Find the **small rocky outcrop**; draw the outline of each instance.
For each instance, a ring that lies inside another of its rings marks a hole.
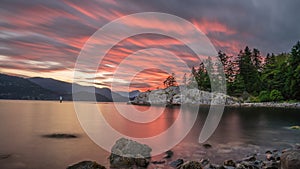
[[[77,163],[66,168],[69,169],[106,169],[105,167],[93,161],[84,161]]]
[[[111,150],[111,154],[109,157],[111,168],[124,168],[136,166],[136,167],[145,168],[149,165],[151,158],[151,153],[152,149],[147,145],[138,143],[138,142],[123,138],[122,138],[118,140],[117,140],[115,144],[112,148]]]
[[[292,150],[290,151],[284,152],[282,156],[281,157],[280,164],[281,162],[281,169],[300,169],[300,150]]]

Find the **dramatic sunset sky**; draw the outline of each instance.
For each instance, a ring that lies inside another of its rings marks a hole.
[[[76,60],[82,47],[92,34],[100,28],[111,21],[123,16],[140,12],[160,12],[172,14],[188,20],[204,33],[205,33],[217,50],[221,50],[230,55],[235,55],[247,45],[251,48],[258,48],[262,54],[271,53],[289,52],[291,48],[300,38],[300,24],[299,20],[300,12],[300,0],[228,0],[224,1],[214,0],[203,1],[199,0],[139,0],[135,1],[95,0],[0,0],[0,72],[25,77],[46,77],[71,82],[73,81],[73,71]],[[151,34],[144,34],[128,38],[115,45],[105,56],[94,79],[90,71],[84,72],[85,84],[90,85],[94,84],[98,87],[110,87],[114,72],[122,60],[140,50],[151,48],[164,49],[149,53],[145,51],[137,54],[139,58],[126,62],[128,69],[123,71],[125,79],[116,79],[119,84],[130,84],[132,90],[136,89],[143,90],[162,87],[162,82],[169,73],[173,72],[179,75],[181,71],[175,61],[171,62],[169,58],[164,56],[169,55],[168,51],[181,58],[189,66],[196,66],[199,62],[189,48],[177,40],[166,36]],[[145,20],[137,19],[131,21],[132,27],[161,29],[161,31],[176,31],[183,35],[190,30],[180,29],[174,24],[149,18]],[[160,64],[170,68],[168,72],[156,69],[146,69],[141,72],[134,72],[145,65]],[[126,74],[130,75],[135,74],[135,78],[132,82],[126,79]]]

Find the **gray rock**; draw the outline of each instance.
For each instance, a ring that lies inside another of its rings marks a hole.
[[[151,157],[151,153],[152,149],[148,146],[147,145],[138,143],[138,142],[123,138],[117,140],[115,144],[112,148],[111,151],[111,155],[109,156],[109,160],[112,168],[119,168],[135,166],[142,167],[147,167],[150,161]]]
[[[106,169],[105,167],[93,161],[84,161],[77,163],[66,168],[69,169]]]
[[[283,154],[281,157],[280,164],[281,162],[281,169],[300,169],[300,150],[291,150],[293,151],[288,151],[284,153]]]

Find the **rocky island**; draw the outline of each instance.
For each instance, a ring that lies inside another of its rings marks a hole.
[[[212,93],[192,88],[193,89],[183,87],[175,86],[171,86],[164,89],[159,89],[151,91],[142,92],[132,101],[129,103],[140,105],[174,105],[187,104],[185,103],[192,104],[201,104],[205,105],[216,104],[222,104],[231,105],[239,103],[239,99],[234,97],[232,97],[222,93]]]
[[[206,91],[199,90],[194,88],[191,89],[183,87],[175,86],[171,86],[164,89],[159,89],[150,91],[142,92],[132,101],[130,101],[131,104],[140,105],[174,105],[189,104],[208,105],[213,104],[217,105],[219,104],[223,104],[227,106],[240,107],[269,107],[290,108],[300,108],[300,102],[293,103],[279,102],[260,102],[258,103],[250,102],[246,99],[234,97],[221,93],[213,93]]]

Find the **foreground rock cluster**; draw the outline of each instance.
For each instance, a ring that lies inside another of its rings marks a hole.
[[[151,158],[151,153],[152,149],[148,146],[144,144],[141,144],[137,142],[123,138],[122,138],[118,140],[117,141],[111,150],[111,154],[109,157],[110,164],[112,168],[126,168],[134,166],[139,167],[145,168],[149,165]]]
[[[261,155],[256,154],[249,156],[237,161],[231,160],[225,160],[223,164],[217,165],[219,164],[214,164],[209,161],[209,159],[204,159],[197,161],[185,161],[182,159],[178,159],[169,163],[168,165],[174,168],[179,169],[300,169],[300,150],[289,150],[284,152],[280,152],[276,150],[272,150],[274,151],[267,151],[263,156],[263,160]]]
[[[209,159],[202,159],[198,161],[192,161],[181,159],[170,161],[174,153],[170,150],[166,152],[162,159],[158,161],[151,161],[151,149],[149,146],[124,138],[120,138],[115,144],[112,148],[111,155],[109,156],[110,168],[124,168],[131,169],[138,168],[142,169],[151,168],[156,168],[193,169],[300,169],[300,148],[299,146],[294,149],[291,149],[280,151],[277,150],[267,151],[263,154],[253,154],[239,160],[235,161],[230,159],[223,162],[223,164],[216,164],[212,163]],[[105,167],[95,162],[91,161],[83,161],[68,167],[67,169],[105,169]]]

